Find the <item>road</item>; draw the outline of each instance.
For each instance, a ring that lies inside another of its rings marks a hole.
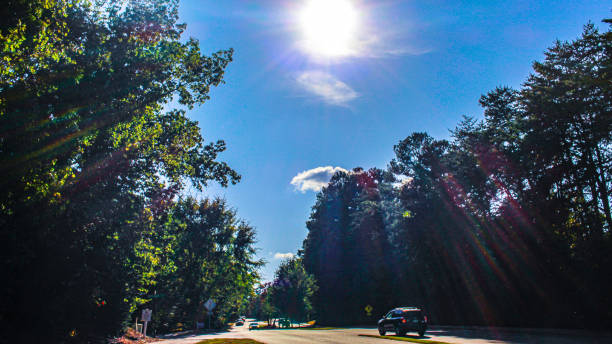
[[[529,343],[548,344],[571,344],[576,343],[597,344],[612,343],[612,334],[581,331],[521,329],[481,328],[433,327],[427,331],[424,337],[409,333],[407,337],[432,340],[450,343],[485,344],[525,344]],[[293,329],[271,330],[259,330],[249,331],[246,326],[238,326],[232,328],[228,331],[211,334],[191,335],[185,335],[178,338],[169,338],[159,343],[170,344],[194,344],[205,339],[218,338],[250,338],[267,344],[314,343],[364,344],[379,344],[408,343],[361,336],[359,334],[378,335],[376,328],[347,328],[328,330]]]

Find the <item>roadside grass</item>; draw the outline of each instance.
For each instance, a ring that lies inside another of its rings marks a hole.
[[[404,337],[394,336],[383,336],[373,335],[359,334],[359,336],[376,338],[392,340],[409,342],[427,344],[450,344],[450,343],[438,341],[429,340]]]
[[[214,339],[209,339],[205,340],[195,343],[196,344],[264,344],[264,343],[250,339],[225,338],[216,338]]]

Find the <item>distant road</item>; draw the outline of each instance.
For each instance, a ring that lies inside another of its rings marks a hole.
[[[582,331],[560,330],[484,328],[433,327],[422,338],[415,334],[414,338],[434,340],[450,343],[482,344],[486,343],[505,344],[525,344],[529,343],[546,344],[572,344],[576,343],[599,344],[612,344],[612,334]],[[188,335],[181,338],[168,339],[162,342],[170,344],[193,344],[205,339],[218,338],[250,338],[268,344],[315,343],[366,344],[378,344],[409,343],[361,336],[358,334],[378,335],[376,328],[346,328],[331,330],[316,330],[298,329],[276,330],[259,330],[249,331],[246,325],[233,327],[230,331],[203,335]],[[412,333],[407,334],[409,338]]]

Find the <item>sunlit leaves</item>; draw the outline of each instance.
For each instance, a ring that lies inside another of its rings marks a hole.
[[[152,242],[156,250],[149,251],[159,257],[158,275],[153,278],[158,282],[146,287],[146,298],[142,294],[141,299],[153,299],[154,292],[165,296],[154,302],[158,313],[154,316],[161,320],[158,326],[162,326],[166,330],[172,329],[176,324],[192,321],[193,317],[203,314],[203,303],[210,297],[217,303],[216,316],[227,318],[245,306],[245,297],[249,295],[258,277],[256,270],[262,263],[254,259],[255,230],[238,219],[235,212],[227,207],[224,201],[207,199],[199,202],[190,198],[179,201],[169,209],[164,222],[158,223]]]
[[[200,189],[213,179],[224,185],[238,182],[241,177],[226,164],[215,160],[225,149],[224,141],[205,142],[197,123],[189,119],[185,111],[169,108],[167,104],[174,98],[189,108],[206,102],[211,87],[221,84],[225,68],[232,59],[232,49],[208,56],[201,55],[198,41],[180,39],[185,26],[177,23],[177,1],[99,1],[33,1],[11,0],[1,9],[4,19],[0,25],[0,169],[3,177],[0,183],[0,223],[2,227],[3,274],[9,281],[5,288],[10,297],[0,305],[5,326],[19,328],[23,323],[5,312],[17,306],[28,313],[44,302],[45,322],[36,322],[39,330],[14,331],[17,335],[42,336],[49,340],[62,341],[53,335],[69,333],[77,325],[79,341],[105,337],[117,331],[139,305],[154,300],[151,290],[157,286],[160,279],[178,269],[174,259],[178,233],[164,230],[170,222],[177,231],[187,228],[186,222],[171,217],[177,194],[189,183]],[[227,257],[216,261],[226,278],[234,278],[244,285],[233,294],[238,299],[257,277],[249,268],[240,269]],[[252,263],[254,232],[247,226],[235,225],[245,250],[236,249],[243,267]],[[211,241],[220,240],[226,248],[232,245],[232,239],[212,236]],[[104,307],[97,307],[101,299],[108,303]]]
[[[0,85],[10,84],[19,81],[36,73],[40,70],[58,62],[74,63],[67,52],[70,48],[65,38],[70,32],[67,22],[70,9],[74,1],[66,0],[55,1],[39,0],[32,1],[20,0],[14,0],[3,6],[2,13],[3,22],[0,26]]]

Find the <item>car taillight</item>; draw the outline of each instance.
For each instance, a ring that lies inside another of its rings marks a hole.
[[[424,321],[427,322],[427,316],[424,316]]]
[[[406,318],[402,319],[402,323],[406,323],[406,319],[404,319]]]

